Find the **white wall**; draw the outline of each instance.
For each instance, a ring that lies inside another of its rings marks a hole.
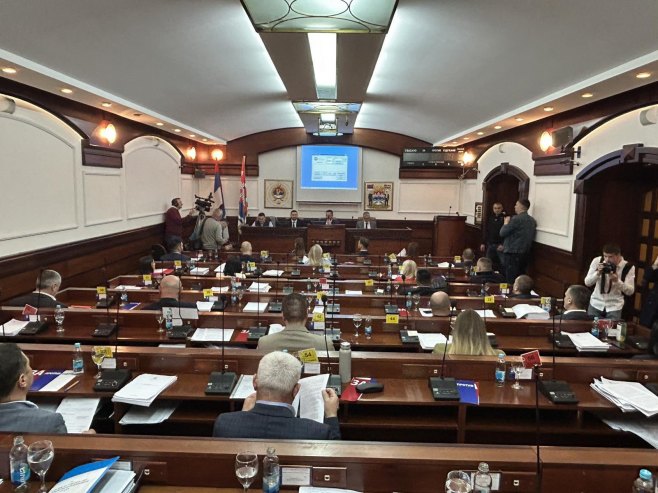
[[[176,150],[164,141],[148,137],[142,137],[126,145],[123,161],[124,165],[121,169],[81,166],[81,137],[60,120],[43,110],[24,101],[16,100],[17,106],[14,114],[0,113],[0,191],[6,210],[0,217],[0,257],[115,233],[160,223],[171,199],[180,195],[189,207],[192,203],[195,187],[192,180],[187,177],[181,180],[179,168],[180,159]]]

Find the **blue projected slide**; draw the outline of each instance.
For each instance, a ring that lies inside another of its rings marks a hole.
[[[305,145],[301,147],[300,185],[302,189],[325,190],[358,190],[360,182],[359,171],[359,148],[352,146],[327,146]]]

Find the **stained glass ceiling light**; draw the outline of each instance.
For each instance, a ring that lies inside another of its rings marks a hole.
[[[399,0],[240,0],[257,32],[299,32],[303,33],[318,32],[379,34],[387,32]]]

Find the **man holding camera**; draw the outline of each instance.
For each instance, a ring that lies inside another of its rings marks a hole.
[[[593,316],[620,320],[624,304],[624,295],[629,296],[633,295],[635,288],[635,267],[622,257],[620,247],[615,244],[606,244],[603,248],[603,256],[595,257],[592,261],[584,281],[586,286],[594,288],[589,302],[588,313]]]

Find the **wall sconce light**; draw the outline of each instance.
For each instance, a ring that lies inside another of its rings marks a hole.
[[[193,146],[189,146],[186,152],[187,157],[191,160],[195,160],[196,158],[197,152],[195,147]]]
[[[475,159],[475,157],[472,152],[468,151],[466,151],[463,155],[463,161],[464,165],[469,165],[473,163]]]
[[[552,133],[547,130],[541,134],[539,141],[539,144],[540,148],[543,152],[547,152],[553,145],[553,138]]]
[[[113,124],[105,122],[105,124],[101,123],[102,129],[101,127],[100,134],[101,138],[105,140],[107,143],[112,144],[116,141],[117,137],[117,132],[115,127]]]
[[[14,100],[3,96],[0,96],[0,112],[9,113],[7,114],[12,114],[15,112],[16,104]]]
[[[223,150],[215,148],[211,153],[211,156],[213,160],[218,161],[222,160],[224,156]]]

